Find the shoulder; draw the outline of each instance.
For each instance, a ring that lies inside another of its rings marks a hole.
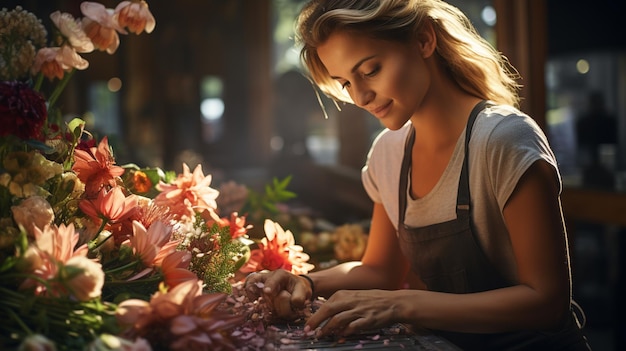
[[[485,143],[487,147],[506,147],[507,145],[516,148],[531,145],[542,145],[542,149],[548,146],[548,141],[544,132],[534,119],[514,107],[506,105],[494,105],[483,110],[477,120],[472,133],[473,142]]]

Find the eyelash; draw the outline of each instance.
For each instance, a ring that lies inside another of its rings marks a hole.
[[[375,76],[379,71],[380,70],[380,66],[376,66],[373,70],[368,73],[363,74],[364,77],[369,78]],[[341,88],[344,89],[350,87],[350,82],[347,81],[341,85]]]

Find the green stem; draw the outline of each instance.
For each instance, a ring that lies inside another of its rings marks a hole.
[[[33,89],[34,90],[38,92],[39,91],[40,91],[44,76],[43,73],[40,72],[37,76]]]
[[[72,70],[66,73],[62,79],[55,88],[48,100],[48,110],[50,111],[54,105],[69,81],[73,75],[76,69],[72,69]]]
[[[112,269],[105,271],[106,276],[107,275],[128,269],[133,267],[137,265],[140,262],[134,261],[125,265]]]

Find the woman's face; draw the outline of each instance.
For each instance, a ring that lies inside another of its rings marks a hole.
[[[396,130],[403,126],[418,109],[430,84],[430,76],[425,64],[419,43],[409,44],[375,39],[357,34],[339,31],[334,33],[321,45],[317,49],[318,55],[332,78],[336,80],[349,94],[356,105],[368,111],[382,122],[389,129]]]

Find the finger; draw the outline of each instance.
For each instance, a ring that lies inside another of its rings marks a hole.
[[[291,302],[293,307],[296,308],[301,309],[305,307],[307,302],[311,299],[312,295],[312,291],[310,291],[310,284],[304,278],[300,277],[295,277],[294,288],[293,286],[292,293]]]
[[[260,274],[256,272],[251,272],[246,278],[244,282],[244,289],[247,296],[252,299],[256,299],[262,295],[262,289],[264,286],[264,274]]]
[[[272,301],[273,308],[275,313],[277,317],[285,319],[289,319],[293,316],[294,312],[291,305],[291,294],[285,290],[281,290],[274,298]]]
[[[328,335],[339,335],[343,336],[348,335],[353,332],[353,328],[350,328],[350,325],[353,320],[353,317],[349,310],[344,312],[338,313],[333,316],[325,321],[321,323],[317,330],[316,336],[320,337]]]
[[[264,281],[264,285],[263,292],[269,296],[273,299],[283,290],[287,290],[288,283],[291,277],[291,273],[288,273],[280,268],[279,270],[274,271],[267,275]]]

